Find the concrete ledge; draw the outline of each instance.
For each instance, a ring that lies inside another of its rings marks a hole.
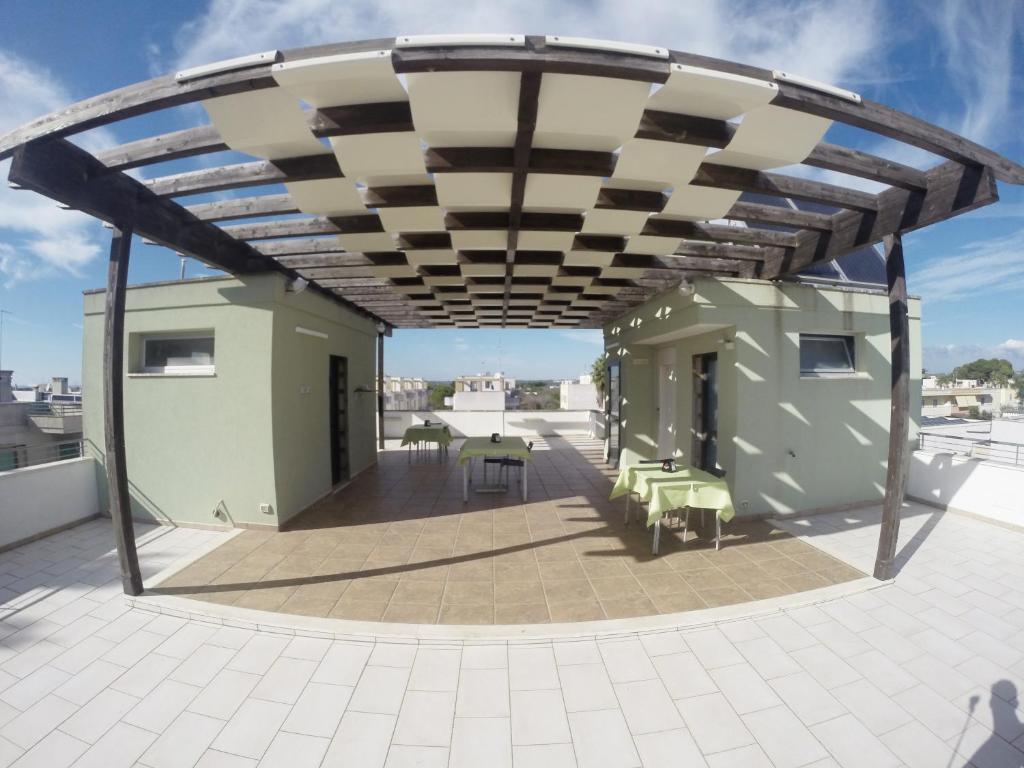
[[[431,625],[360,621],[301,616],[207,603],[189,598],[155,594],[149,590],[187,565],[183,563],[167,570],[150,579],[145,593],[138,597],[125,597],[132,608],[218,625],[245,628],[280,634],[370,642],[429,643],[529,643],[553,640],[582,640],[637,636],[661,632],[700,628],[728,622],[768,616],[803,607],[833,601],[892,584],[868,577],[841,584],[780,597],[688,612],[622,619],[582,622],[521,625]]]

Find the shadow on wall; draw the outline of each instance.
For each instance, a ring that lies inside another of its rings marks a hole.
[[[635,348],[633,341],[675,336],[677,387],[675,427],[676,447],[686,458],[693,451],[691,356],[731,325],[735,326],[734,348],[715,344],[719,357],[719,465],[726,470],[738,509],[749,501],[749,512],[790,512],[849,503],[870,502],[883,498],[889,438],[889,361],[879,343],[890,340],[888,315],[856,313],[856,294],[828,296],[802,288],[777,289],[774,308],[753,301],[750,285],[701,281],[699,291],[703,300],[698,315],[693,307],[674,308],[670,305],[680,300],[674,292],[622,319],[622,325],[609,332],[609,341],[624,342],[624,384],[627,406],[623,425],[632,446],[647,446],[650,453],[659,443],[657,376],[651,374],[650,392],[630,391],[628,357]],[[854,333],[857,375],[825,379],[801,377],[799,365],[799,333]],[[679,337],[689,328],[715,330]],[[735,425],[735,435],[727,432],[730,422]],[[654,354],[648,367],[656,368]]]

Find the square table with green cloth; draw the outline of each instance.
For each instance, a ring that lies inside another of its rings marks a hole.
[[[508,457],[522,459],[523,465],[521,489],[523,500],[527,498],[527,463],[532,461],[531,451],[523,438],[517,437],[505,437],[499,442],[495,443],[488,437],[467,437],[461,447],[458,462],[463,467],[463,501],[468,502],[468,495],[469,479],[472,473],[473,458],[482,457]]]
[[[705,471],[685,465],[677,465],[676,472],[665,472],[659,463],[629,465],[621,470],[610,496],[611,500],[626,494],[626,523],[629,519],[629,494],[636,493],[641,501],[648,503],[647,527],[655,526],[653,552],[657,553],[660,534],[660,520],[671,510],[686,508],[711,509],[716,512],[716,550],[720,543],[720,526],[722,521],[729,522],[735,514],[728,486],[724,480]]]

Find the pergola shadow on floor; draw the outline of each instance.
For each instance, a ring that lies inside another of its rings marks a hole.
[[[791,594],[860,578],[863,573],[765,522],[732,522],[724,528],[722,550],[693,530],[684,544],[681,529],[664,531],[660,556],[651,556],[651,532],[638,523],[623,524],[623,500],[607,500],[615,473],[603,463],[602,444],[594,440],[556,437],[536,440],[527,500],[524,504],[514,483],[503,495],[471,492],[468,504],[462,501],[456,445],[447,459],[410,459],[405,449],[382,451],[378,464],[294,520],[286,532],[245,531],[151,590],[242,607],[322,617],[414,623],[471,624],[518,624],[613,619],[693,610]]]

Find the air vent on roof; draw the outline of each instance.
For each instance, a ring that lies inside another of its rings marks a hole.
[[[175,76],[176,81],[183,82],[200,78],[253,67],[276,62],[280,56],[280,52],[275,50],[229,59],[179,71]]]
[[[773,70],[773,75],[776,80],[792,84],[831,95],[855,103],[860,104],[862,100],[861,96],[857,93],[818,81],[812,79],[778,70]]]
[[[435,35],[398,36],[394,42],[397,48],[426,47],[471,46],[520,46],[525,45],[525,36],[512,34],[439,34]]]
[[[659,47],[578,37],[554,36],[545,36],[545,41],[547,45],[554,47],[576,48],[624,53],[662,59],[667,59],[669,56],[668,49]]]

